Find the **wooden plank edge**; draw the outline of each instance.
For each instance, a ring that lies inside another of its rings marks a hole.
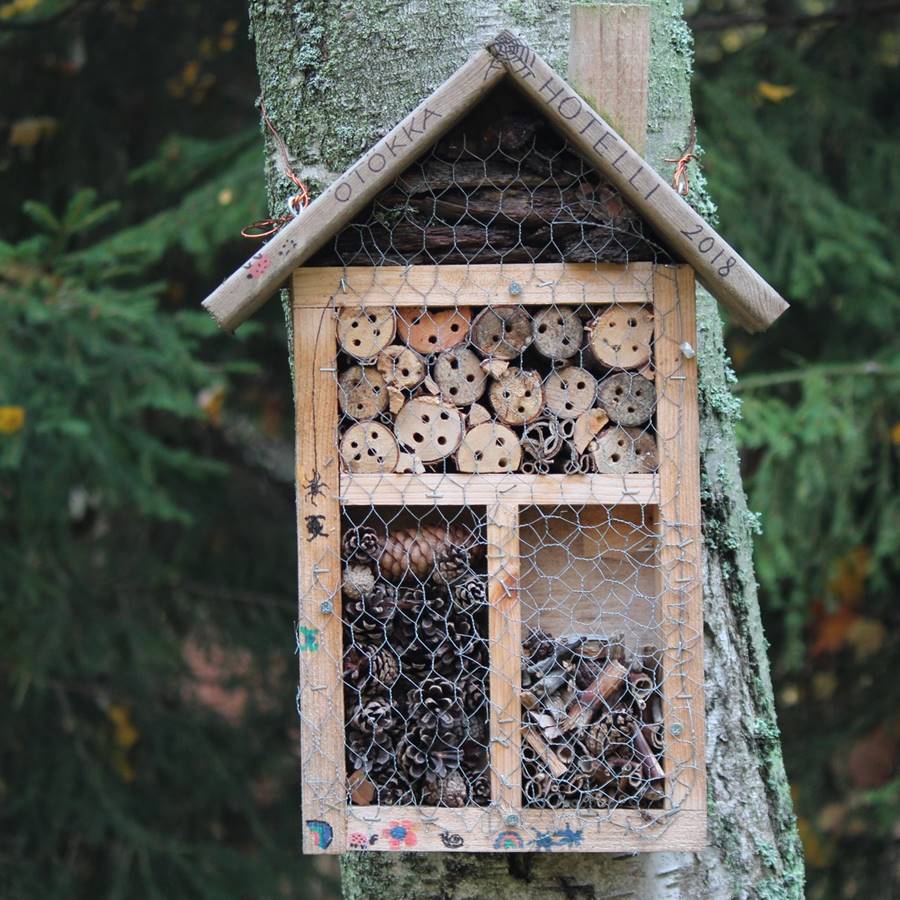
[[[513,82],[579,150],[581,154],[619,189],[629,204],[652,224],[668,246],[693,267],[702,283],[734,316],[743,327],[750,331],[766,330],[788,307],[787,302],[709,225],[671,187],[594,109],[526,43],[511,32],[503,30],[486,47],[503,63]]]
[[[233,331],[265,302],[289,276],[292,270],[303,263],[395,177],[445,133],[495,85],[505,76],[505,68],[486,50],[475,54],[383,138],[331,184],[311,205],[289,223],[203,301],[203,306],[224,330]]]

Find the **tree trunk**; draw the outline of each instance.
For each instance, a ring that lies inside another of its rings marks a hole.
[[[782,758],[751,557],[754,516],[748,511],[741,483],[733,427],[739,405],[728,389],[730,374],[717,306],[703,290],[698,298],[706,642],[707,761],[709,784],[709,848],[701,853],[649,853],[622,857],[594,854],[422,854],[362,853],[343,859],[344,894],[348,898],[458,898],[637,897],[642,898],[803,897],[803,863]],[[566,68],[569,4],[558,0],[496,4],[478,0],[312,4],[251,0],[250,9],[261,83],[269,115],[296,157],[295,167],[317,191],[411,109],[502,26],[516,30],[563,73]],[[653,11],[647,156],[661,171],[672,172],[663,160],[677,155],[686,141],[690,116],[691,34],[682,19],[681,0],[649,0]],[[277,154],[269,144],[268,181],[273,207],[281,208],[292,187],[278,169]],[[694,172],[692,202],[707,217],[715,210],[703,191],[702,176]]]

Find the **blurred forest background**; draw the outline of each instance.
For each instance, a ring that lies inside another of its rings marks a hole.
[[[0,894],[4,899],[333,897],[336,871],[300,857],[294,641],[295,590],[291,391],[281,310],[271,303],[234,339],[223,339],[197,303],[251,251],[238,231],[265,212],[256,74],[243,0],[0,0],[0,635]],[[792,312],[764,336],[730,335],[748,490],[761,524],[756,555],[788,765],[806,850],[810,898],[885,897],[900,892],[900,655],[898,450],[900,446],[900,240],[900,3],[871,0],[706,0],[687,4],[696,39],[695,99],[704,166],[725,235],[793,302]]]

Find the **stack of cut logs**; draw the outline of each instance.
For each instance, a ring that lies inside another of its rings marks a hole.
[[[522,684],[523,732],[523,801],[526,806],[550,808],[564,807],[599,808],[622,806],[654,807],[664,799],[662,700],[660,690],[660,654],[650,645],[632,655],[627,652],[621,638],[579,637],[556,639],[544,632],[533,631],[524,644]]]
[[[542,475],[549,472],[622,474],[653,472],[658,464],[653,424],[656,396],[652,367],[653,316],[649,306],[628,304],[607,306],[601,311],[565,306],[536,307],[533,314],[521,306],[486,307],[474,316],[470,308],[428,309],[378,307],[341,309],[337,329],[343,360],[339,377],[339,404],[343,415],[340,451],[345,470],[353,473],[451,471],[477,474],[519,472]]]
[[[343,538],[343,576],[344,666],[348,795],[356,805],[402,805],[419,804],[443,806],[485,805],[491,800],[488,773],[488,667],[484,543],[460,524],[422,524],[388,532],[365,526],[347,526]]]

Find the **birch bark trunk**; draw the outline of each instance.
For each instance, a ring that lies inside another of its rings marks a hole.
[[[794,898],[803,897],[803,862],[782,757],[751,556],[755,518],[747,508],[741,483],[733,427],[740,407],[728,388],[731,373],[723,345],[721,320],[715,302],[702,290],[698,297],[703,513],[705,545],[705,648],[710,847],[702,853],[653,853],[624,856],[585,854],[359,854],[343,859],[343,891],[347,900],[431,898],[642,898],[646,900],[737,897]],[[566,70],[570,4],[564,0],[509,0],[499,5],[482,0],[384,0],[280,3],[249,0],[259,74],[269,116],[296,155],[295,168],[317,190],[331,180],[503,26],[518,32],[562,73]],[[652,22],[647,157],[662,173],[672,171],[662,160],[678,155],[686,140],[691,112],[692,37],[682,18],[682,0],[650,0]],[[270,143],[267,165],[270,200],[279,210],[291,192]],[[692,202],[705,217],[716,214],[698,172],[692,172]]]

